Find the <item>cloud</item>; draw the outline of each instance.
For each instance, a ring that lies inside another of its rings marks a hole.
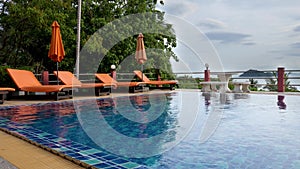
[[[292,48],[300,48],[300,42],[297,42],[290,45]]]
[[[300,32],[300,24],[298,27],[297,25],[294,29],[295,32]]]
[[[201,28],[202,27],[210,29],[221,29],[226,27],[225,23],[221,22],[221,21],[210,18],[206,18],[206,19],[202,21],[198,24]]]
[[[223,43],[242,43],[246,38],[251,37],[251,35],[239,33],[227,32],[207,32],[209,33],[205,33],[207,37],[211,40],[221,41],[219,42]]]
[[[172,9],[171,14],[180,17],[192,24],[202,32],[206,33],[206,35],[213,43],[219,51],[220,57],[225,58],[233,58],[241,55],[241,64],[233,64],[229,62],[224,63],[224,67],[232,69],[236,69],[236,67],[245,67],[254,66],[258,67],[264,65],[266,69],[271,68],[275,65],[279,65],[283,63],[289,63],[291,67],[297,67],[300,63],[295,61],[300,56],[300,22],[299,9],[300,1],[294,0],[281,1],[277,0],[254,0],[250,1],[232,0],[188,0],[184,1],[164,0],[166,4],[162,7],[166,13],[170,14],[168,9]],[[261,60],[267,63],[263,65]],[[268,61],[272,59],[272,64]]]
[[[300,57],[300,53],[296,52],[290,52],[286,54],[289,56],[296,57]]]
[[[248,46],[256,45],[256,43],[254,42],[245,42],[241,44]]]
[[[169,14],[171,14],[177,16],[183,17],[196,10],[197,7],[198,6],[193,3],[185,1],[183,2],[167,1],[166,1],[164,6],[161,8]]]
[[[290,51],[292,50],[290,50],[285,49],[281,50],[269,50],[268,52],[272,54],[276,54],[275,58],[278,59],[287,59],[287,57],[300,57],[300,52],[299,52],[295,50]]]

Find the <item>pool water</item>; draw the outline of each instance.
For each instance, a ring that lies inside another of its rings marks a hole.
[[[103,98],[95,100],[56,102],[40,104],[4,107],[0,108],[0,117],[4,118],[19,125],[28,126],[41,131],[99,150],[104,151],[149,168],[214,168],[218,169],[233,168],[300,168],[300,96],[289,95],[285,96],[253,94],[223,94],[215,93],[207,95],[196,92],[186,92],[181,91],[163,94],[139,95],[125,97]]]

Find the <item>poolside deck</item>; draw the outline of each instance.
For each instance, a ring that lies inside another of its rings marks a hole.
[[[22,140],[15,137],[4,132],[0,131],[0,138],[1,142],[0,147],[0,157],[8,161],[17,168],[22,169],[52,169],[56,168],[69,169],[82,169],[84,168],[70,161],[53,154],[40,148]],[[0,163],[0,169],[4,169],[9,166],[5,163]],[[13,169],[12,165],[10,169]]]

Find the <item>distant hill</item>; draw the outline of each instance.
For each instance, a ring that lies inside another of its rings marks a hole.
[[[272,73],[255,70],[251,69],[247,71],[240,75],[239,77],[273,77],[273,74]]]

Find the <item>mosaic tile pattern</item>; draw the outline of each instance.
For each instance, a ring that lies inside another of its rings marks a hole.
[[[85,167],[111,169],[143,169],[147,167],[127,160],[121,157],[110,154],[78,143],[59,137],[42,131],[28,126],[12,122],[4,118],[0,117],[0,129],[1,129],[25,140],[31,143],[39,146],[45,149],[75,162]]]

